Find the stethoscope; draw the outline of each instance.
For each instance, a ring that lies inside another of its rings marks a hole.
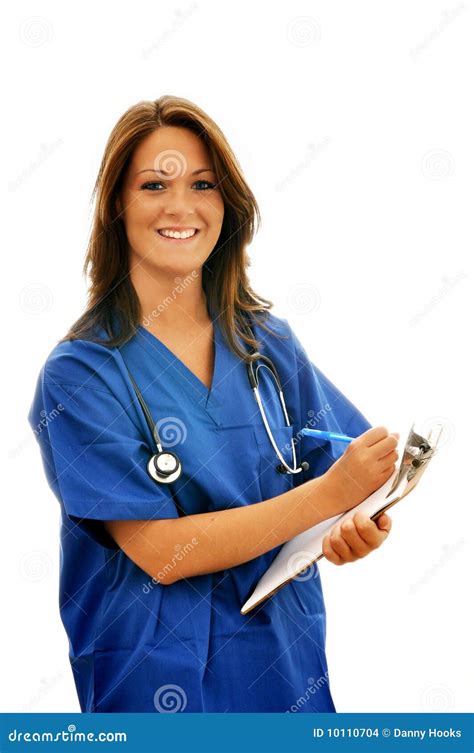
[[[292,457],[292,468],[287,464],[274,439],[260,395],[259,389],[258,370],[263,367],[268,369],[276,385],[285,421],[286,426],[291,426],[287,411],[280,379],[276,368],[271,359],[255,351],[253,361],[246,364],[248,378],[263,421],[266,432],[277,457],[280,462],[275,469],[280,473],[295,474],[309,469],[309,464],[304,460],[298,467],[296,457],[294,437],[291,437]],[[176,453],[163,449],[158,431],[145,401],[128,367],[127,368],[132,384],[145,416],[148,425],[152,433],[158,452],[151,457],[147,465],[147,470],[152,479],[159,483],[169,484],[177,480],[181,475],[182,467],[180,460]],[[255,360],[262,361],[255,367]]]

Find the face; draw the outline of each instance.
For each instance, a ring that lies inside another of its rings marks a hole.
[[[138,264],[150,273],[158,272],[176,276],[200,269],[216,245],[221,230],[224,213],[224,200],[217,185],[217,178],[208,149],[198,136],[188,129],[179,127],[161,127],[146,137],[136,148],[128,170],[118,206],[123,220],[130,249],[130,267]]]

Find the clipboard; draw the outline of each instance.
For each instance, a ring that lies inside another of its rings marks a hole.
[[[322,552],[322,543],[325,536],[336,523],[352,517],[358,511],[366,513],[374,521],[390,508],[413,491],[428,466],[431,459],[437,452],[437,447],[443,428],[441,424],[435,424],[430,430],[427,438],[416,432],[413,423],[406,435],[399,440],[399,445],[404,447],[403,453],[399,456],[393,474],[381,487],[360,503],[346,512],[332,517],[303,532],[284,544],[270,566],[260,579],[251,595],[241,608],[241,614],[245,615],[283,587],[290,581],[324,556]]]

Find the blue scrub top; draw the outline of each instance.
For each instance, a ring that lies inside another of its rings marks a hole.
[[[313,578],[293,580],[245,616],[239,611],[281,546],[236,567],[163,585],[136,565],[109,537],[100,521],[116,519],[145,520],[179,518],[176,501],[188,515],[253,504],[273,497],[325,472],[346,448],[340,443],[322,442],[300,435],[296,444],[298,462],[309,461],[310,470],[294,475],[277,473],[278,460],[269,441],[242,362],[227,346],[217,315],[213,314],[215,366],[210,390],[155,336],[139,325],[133,338],[119,349],[84,340],[59,343],[50,354],[40,372],[28,419],[38,441],[47,479],[61,506],[60,563],[60,614],[69,639],[69,655],[82,712],[334,712],[325,651],[325,609],[318,568],[313,565]],[[290,440],[303,425],[357,436],[370,428],[369,422],[310,360],[287,320],[269,313],[266,323],[276,334],[269,333],[259,324],[253,325],[261,353],[270,357],[278,369],[292,426],[286,426],[271,377],[265,368],[259,370],[261,395],[278,445],[291,466]],[[125,363],[130,370],[157,423],[163,446],[179,454],[183,474],[171,485],[159,485],[150,478],[145,467],[156,446],[132,386]],[[182,541],[176,543],[176,563],[195,544]]]

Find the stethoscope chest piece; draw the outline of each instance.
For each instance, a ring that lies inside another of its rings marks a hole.
[[[152,456],[148,463],[147,469],[150,476],[159,483],[171,483],[177,480],[181,474],[182,467],[179,459],[177,455],[169,451],[162,451]]]

